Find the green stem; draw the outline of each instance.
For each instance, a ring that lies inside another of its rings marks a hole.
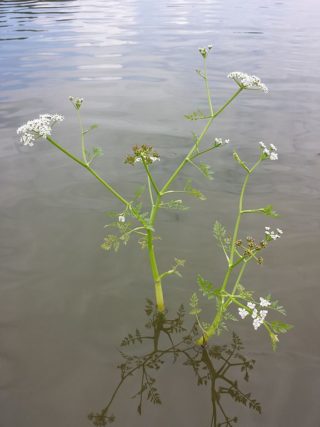
[[[153,241],[153,234],[151,230],[147,230],[147,236],[148,250],[151,269],[154,282],[155,290],[156,302],[157,310],[160,312],[164,312],[165,309],[163,293],[162,288],[161,277],[160,277],[157,265],[154,248]]]
[[[164,185],[160,191],[160,195],[167,191],[170,186],[175,179],[186,164],[192,157],[192,156],[198,147],[203,138],[206,134],[213,120],[224,111],[224,110],[240,93],[244,89],[240,87],[226,102],[220,109],[213,113],[205,126],[202,132],[189,152]]]
[[[195,158],[204,154],[216,148],[217,148],[217,146],[213,146],[209,148],[195,154],[191,157],[191,160],[195,159]]]
[[[148,165],[147,165],[145,160],[142,155],[141,157],[142,161],[147,174],[150,181],[155,190],[158,195],[160,194],[157,186],[153,178],[151,173],[150,172]]]
[[[154,201],[152,192],[150,179],[148,176],[148,187],[150,199],[152,206],[154,206]]]
[[[208,101],[209,106],[211,115],[215,114],[214,113],[213,109],[212,102],[211,94],[208,80],[207,73],[206,56],[204,59],[204,77],[206,89]]]
[[[235,225],[234,230],[232,241],[228,267],[223,283],[221,287],[221,291],[225,291],[231,274],[233,270],[241,261],[239,259],[234,265],[233,261],[236,248],[235,244],[238,237],[239,228],[241,219],[241,215],[243,214],[243,204],[245,191],[248,183],[249,178],[261,161],[261,156],[258,161],[254,165],[247,173],[244,181],[242,187],[240,195],[239,202],[238,213]],[[208,338],[214,335],[222,319],[223,314],[233,299],[231,297],[224,303],[224,297],[222,297],[222,302],[210,326],[206,331],[206,335],[197,340],[197,344],[202,345],[206,342]],[[244,260],[233,289],[232,295],[235,293],[242,276],[246,267],[247,263],[252,257],[251,256],[248,260]]]
[[[124,198],[109,184],[102,178],[87,164],[75,156],[67,150],[61,146],[49,136],[47,136],[47,140],[53,145],[73,160],[80,165],[86,169],[90,173],[104,186],[118,199],[127,207],[130,208],[130,203]]]
[[[229,264],[230,266],[233,264],[233,260],[235,251],[235,243],[237,239],[241,218],[243,206],[243,201],[244,195],[248,181],[250,176],[250,171],[246,176],[242,187],[239,202],[239,206],[238,213],[236,221],[232,240]]]
[[[85,143],[84,135],[84,131],[81,114],[79,109],[76,109],[77,114],[79,122],[81,133],[81,145],[83,161],[88,165],[89,163],[86,156]]]

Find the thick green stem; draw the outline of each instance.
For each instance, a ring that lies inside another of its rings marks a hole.
[[[153,242],[153,234],[151,230],[147,230],[147,236],[148,250],[151,269],[154,282],[155,290],[156,302],[157,310],[161,312],[165,311],[164,299],[163,295],[161,279],[159,273],[156,260]]]

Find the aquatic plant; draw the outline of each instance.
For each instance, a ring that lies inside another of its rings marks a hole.
[[[77,112],[81,135],[81,157],[74,155],[52,138],[52,127],[64,119],[60,115],[43,114],[37,119],[29,121],[17,130],[22,144],[32,146],[40,139],[45,139],[86,170],[122,203],[124,209],[114,214],[115,221],[105,227],[116,231],[105,236],[102,249],[117,251],[122,243],[126,245],[132,236],[136,236],[142,248],[147,248],[155,292],[156,305],[159,312],[164,312],[165,306],[162,285],[163,280],[170,275],[181,276],[180,268],[184,266],[185,260],[175,258],[171,267],[164,271],[160,271],[155,253],[155,240],[160,239],[156,232],[156,220],[161,209],[174,209],[183,210],[187,209],[180,198],[175,198],[175,194],[184,194],[204,200],[205,196],[197,189],[193,187],[191,180],[187,180],[182,189],[172,189],[173,184],[186,166],[193,166],[208,179],[212,179],[212,172],[206,163],[199,161],[199,158],[213,150],[229,144],[229,140],[216,137],[203,148],[203,142],[214,120],[245,90],[268,92],[267,86],[257,77],[240,72],[232,72],[227,76],[237,84],[237,89],[223,105],[215,109],[212,100],[207,73],[207,58],[212,49],[212,44],[205,48],[198,48],[203,60],[203,70],[195,70],[204,81],[209,111],[205,113],[199,110],[185,116],[189,120],[206,121],[199,135],[194,135],[191,147],[182,160],[168,178],[161,185],[156,181],[153,171],[160,159],[160,155],[152,146],[144,144],[140,146],[136,145],[132,148],[132,153],[125,158],[125,164],[142,167],[146,175],[146,185],[138,189],[133,197],[129,198],[124,196],[107,180],[101,177],[93,167],[93,162],[102,155],[102,150],[98,147],[88,150],[85,139],[87,133],[94,129],[96,125],[84,128],[80,109],[83,105],[83,98],[68,97]],[[253,325],[256,330],[262,323],[266,327],[274,345],[277,341],[277,333],[286,331],[291,327],[281,322],[270,322],[266,320],[267,310],[258,310],[257,305],[252,292],[245,290],[240,281],[247,265],[251,259],[262,264],[262,258],[256,255],[274,240],[280,237],[283,231],[271,232],[266,228],[263,240],[257,244],[254,239],[248,237],[244,243],[238,239],[241,216],[251,213],[258,213],[275,216],[271,205],[257,209],[243,209],[243,199],[248,180],[260,163],[266,160],[276,160],[278,156],[276,147],[271,144],[268,148],[260,141],[260,157],[250,169],[235,151],[234,158],[245,171],[246,175],[240,196],[239,209],[232,238],[227,237],[225,228],[217,222],[214,227],[214,234],[222,248],[227,259],[228,266],[224,281],[220,287],[216,288],[209,282],[198,276],[198,282],[202,291],[209,299],[215,298],[217,302],[217,312],[212,323],[208,325],[200,321],[198,314],[200,310],[197,295],[191,296],[192,313],[196,315],[203,334],[199,342],[203,344],[224,325],[224,320],[234,318],[229,309],[233,303],[239,307],[241,319],[249,315],[253,318]],[[240,271],[231,290],[229,289],[232,273],[238,267]],[[283,309],[266,297],[263,301],[267,301],[271,308],[283,313]],[[148,195],[148,207],[141,200],[146,187]]]
[[[209,299],[215,300],[216,306],[216,312],[213,320],[210,325],[200,320],[199,315],[201,311],[197,294],[193,294],[190,301],[191,314],[195,315],[202,331],[202,337],[198,340],[198,344],[203,344],[216,333],[220,333],[222,329],[227,329],[226,320],[236,321],[239,319],[229,310],[234,303],[238,308],[238,316],[244,320],[247,316],[251,317],[254,331],[263,325],[268,332],[274,349],[279,341],[278,334],[287,332],[293,326],[277,320],[271,321],[266,319],[269,309],[286,316],[285,308],[276,301],[271,301],[271,295],[257,299],[254,292],[245,288],[242,281],[245,270],[251,261],[261,265],[263,261],[261,254],[267,247],[283,235],[283,230],[278,228],[274,232],[269,226],[265,227],[262,238],[258,241],[250,235],[243,240],[239,238],[241,220],[244,215],[253,214],[261,214],[273,217],[278,217],[271,204],[262,208],[246,209],[244,205],[244,197],[249,179],[260,164],[265,160],[278,160],[277,147],[271,143],[268,149],[263,142],[259,142],[260,150],[258,160],[251,168],[241,159],[237,152],[233,152],[233,157],[245,172],[245,177],[239,198],[238,211],[232,236],[228,236],[226,228],[217,221],[213,225],[213,234],[226,257],[227,267],[221,286],[215,287],[213,283],[198,275],[198,283],[201,293]]]

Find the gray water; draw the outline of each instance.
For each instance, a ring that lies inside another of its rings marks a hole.
[[[75,114],[67,98],[71,95],[85,97],[83,112],[86,125],[96,123],[100,126],[88,137],[89,144],[102,146],[105,154],[97,163],[97,170],[128,198],[144,178],[141,170],[122,163],[134,144],[151,143],[162,156],[155,177],[163,182],[191,145],[191,131],[199,131],[198,123],[185,121],[184,115],[207,105],[202,83],[194,70],[202,66],[198,48],[213,42],[214,51],[208,62],[214,105],[222,105],[236,87],[225,75],[236,70],[257,74],[270,88],[269,95],[246,91],[217,120],[209,135],[230,138],[231,144],[205,159],[215,170],[215,181],[205,181],[196,170],[186,169],[183,178],[191,177],[207,196],[207,201],[187,200],[189,212],[161,211],[157,231],[163,237],[156,245],[162,271],[170,266],[174,257],[187,260],[182,279],[168,280],[165,291],[169,319],[173,319],[181,303],[187,308],[189,296],[196,290],[196,273],[217,282],[223,276],[224,260],[211,235],[212,222],[219,220],[231,229],[243,176],[232,159],[233,148],[249,162],[254,162],[259,140],[279,146],[279,161],[263,164],[248,189],[247,203],[255,207],[271,203],[281,215],[278,219],[249,217],[243,224],[243,234],[258,235],[268,223],[284,229],[284,237],[265,253],[265,265],[249,267],[243,283],[263,296],[270,292],[288,309],[287,321],[296,327],[282,338],[275,354],[263,329],[255,332],[246,320],[233,325],[244,345],[243,356],[257,361],[246,384],[238,364],[227,372],[231,383],[238,379],[240,389],[262,404],[262,414],[234,402],[229,393],[220,394],[220,403],[227,417],[237,417],[239,427],[320,426],[318,404],[320,387],[319,292],[319,115],[320,78],[319,73],[320,8],[317,1],[225,0],[107,1],[0,1],[1,194],[0,373],[1,427],[75,427],[92,425],[87,414],[100,412],[108,403],[120,380],[120,342],[137,328],[145,335],[145,298],[154,299],[146,253],[131,242],[117,254],[101,251],[100,245],[106,232],[107,211],[118,211],[122,208],[93,178],[44,141],[33,148],[20,147],[16,133],[17,127],[44,112],[64,114],[65,121],[54,129],[55,138],[74,153],[80,153],[79,134]],[[108,413],[116,415],[114,426],[210,426],[212,414],[212,384],[198,386],[192,363],[204,356],[177,354],[177,362],[168,350],[159,370],[151,370],[163,405],[153,405],[144,398],[141,417],[138,413],[139,397],[131,399],[141,388],[141,372],[125,380],[117,393]],[[140,358],[153,352],[154,338],[123,349]],[[231,334],[226,334],[210,344],[231,345]],[[167,337],[163,336],[162,349],[171,347]],[[218,348],[212,362],[219,370]],[[205,313],[210,317],[210,305],[204,301]],[[218,407],[220,424],[226,419]],[[193,322],[186,315],[185,324],[189,328]]]

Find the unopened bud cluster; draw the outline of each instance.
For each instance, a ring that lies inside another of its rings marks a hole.
[[[208,54],[213,47],[213,46],[214,45],[210,44],[206,47],[208,48],[203,47],[199,47],[198,49],[203,58],[206,58]]]
[[[133,155],[126,156],[125,163],[133,165],[138,162],[141,162],[142,160],[148,165],[160,160],[159,154],[155,151],[154,150],[152,146],[149,146],[144,144],[140,146],[137,145],[133,146],[132,151],[133,149]]]
[[[239,248],[243,249],[243,256],[247,258],[252,257],[253,257],[258,264],[263,264],[263,258],[261,257],[256,257],[256,252],[257,252],[263,249],[267,246],[267,241],[263,240],[257,244],[254,238],[250,236],[248,236],[247,235],[245,245],[241,239],[238,239],[235,243],[235,245]]]
[[[69,99],[73,105],[76,110],[80,110],[81,107],[83,103],[84,99],[82,98],[76,98],[72,96],[69,96]]]

